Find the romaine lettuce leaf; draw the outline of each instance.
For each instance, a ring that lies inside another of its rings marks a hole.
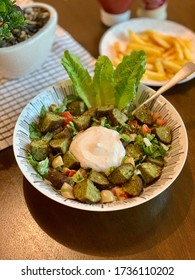
[[[130,77],[126,79],[128,80],[121,80],[121,82],[117,84],[115,94],[115,101],[119,110],[121,110],[129,105],[133,100],[136,94],[136,92],[135,79]]]
[[[75,54],[71,54],[68,50],[66,50],[63,57],[62,58],[61,62],[68,74],[73,83],[73,85],[78,95],[85,103],[88,108],[89,108],[94,105],[95,105],[95,94],[93,86],[93,81],[87,70],[85,69],[78,58]]]
[[[96,105],[108,105],[112,104],[115,105],[115,95],[114,80],[113,76],[114,74],[114,70],[113,66],[111,62],[107,56],[99,56],[96,62],[95,67],[93,81],[94,89],[96,93]]]
[[[93,79],[89,74],[88,71],[84,68],[76,55],[70,53],[66,50],[62,59],[62,64],[64,67],[73,83],[75,89],[78,95],[85,103],[88,108],[98,105],[113,105],[121,110],[128,106],[132,102],[135,97],[138,85],[142,76],[145,71],[146,59],[146,55],[144,51],[133,51],[129,56],[125,56],[122,61],[114,71],[114,69],[111,60],[106,56],[99,56],[96,62],[94,71],[94,75]]]
[[[115,94],[116,104],[118,104],[118,109],[122,109],[129,105],[135,97],[137,88],[140,82],[140,80],[145,71],[146,59],[146,55],[144,51],[140,50],[141,51],[133,51],[129,56],[125,56],[122,61],[117,67],[114,73],[115,85],[116,83],[115,90]]]

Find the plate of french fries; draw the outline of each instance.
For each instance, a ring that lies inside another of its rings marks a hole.
[[[146,70],[141,82],[147,85],[154,86],[161,86],[174,76],[186,62],[191,61],[195,62],[195,36],[194,32],[182,25],[171,21],[142,18],[133,19],[116,25],[107,30],[100,41],[99,48],[100,55],[107,55],[111,60],[115,67],[120,63],[125,55],[129,55],[133,50],[144,50],[146,53]],[[180,83],[187,82],[195,77],[195,72],[187,78],[181,81]]]

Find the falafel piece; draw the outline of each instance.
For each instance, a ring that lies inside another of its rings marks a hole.
[[[70,139],[68,138],[58,138],[60,139],[55,139],[51,140],[49,144],[53,151],[57,154],[57,153],[64,154],[66,153],[69,148],[70,144]]]
[[[96,117],[97,109],[97,107],[92,107],[90,108],[81,115],[86,116],[90,116],[90,118]]]
[[[85,130],[90,127],[91,122],[91,118],[90,115],[80,115],[82,116],[75,117],[73,118],[73,122],[75,126],[75,128],[79,131]]]
[[[133,174],[134,170],[134,166],[130,163],[125,163],[121,165],[114,169],[108,177],[109,181],[114,184],[116,185],[119,184],[119,185],[124,183],[130,179]]]
[[[131,143],[127,145],[126,148],[126,155],[129,157],[133,157],[134,161],[137,162],[141,160],[142,160],[142,159],[144,155],[144,154],[141,149],[139,145],[135,143]]]
[[[67,109],[71,114],[71,115],[75,116],[79,116],[83,114],[86,110],[86,106],[84,102],[82,101],[73,101],[68,104],[67,105]]]
[[[51,168],[49,170],[47,179],[51,182],[53,187],[58,190],[60,190],[62,186],[64,183],[68,183],[70,186],[74,186],[75,183],[74,182],[71,178],[72,177],[68,177],[64,174],[58,171]]]
[[[123,187],[122,187],[124,191],[128,193],[129,195],[134,197],[135,196],[139,196],[143,190],[143,182],[139,175],[134,174],[131,178],[130,180],[123,184]]]
[[[109,115],[112,111],[114,109],[114,105],[100,105],[102,106],[97,106],[97,108],[96,112],[97,118],[106,117],[104,116],[109,116]]]
[[[152,125],[154,121],[152,115],[151,111],[150,110],[147,105],[144,104],[144,105],[140,107],[141,108],[137,110],[134,115],[137,120],[144,124],[151,125]]]
[[[76,199],[77,199],[82,202],[89,203],[97,203],[101,198],[100,192],[96,186],[95,186],[91,180],[87,179],[84,180],[76,184],[73,188],[73,193]]]
[[[80,165],[80,163],[72,153],[68,150],[63,156],[63,158],[64,166],[71,169],[79,169]]]
[[[35,140],[31,141],[30,146],[31,153],[34,159],[38,161],[42,161],[42,160],[46,159],[48,152],[48,144],[46,143],[47,142],[41,139],[37,139],[39,140]]]
[[[158,179],[161,175],[162,171],[162,167],[159,166],[153,163],[147,162],[145,162],[136,167],[140,170],[143,179],[146,184],[149,184],[154,181]]]
[[[40,122],[40,130],[42,133],[51,132],[55,131],[57,129],[64,124],[64,118],[58,115],[53,113],[54,112],[47,112],[43,118]]]
[[[69,128],[67,126],[59,132],[54,135],[53,138],[54,139],[67,138],[71,139],[72,138],[72,134]]]
[[[154,133],[159,141],[165,144],[170,144],[172,140],[172,136],[170,127],[168,126],[159,126],[161,127],[157,127],[153,129],[152,128],[152,133]]]
[[[100,172],[94,171],[96,170],[91,170],[88,177],[97,187],[97,188],[101,190],[105,189],[109,187],[110,183],[106,176]]]

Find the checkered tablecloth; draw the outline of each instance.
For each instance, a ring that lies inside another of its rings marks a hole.
[[[70,34],[60,27],[57,27],[56,35],[51,52],[48,58],[41,68],[27,76],[23,78],[15,80],[7,80],[0,76],[0,150],[7,148],[13,144],[13,133],[16,122],[18,117],[22,110],[34,96],[44,89],[61,80],[68,78],[68,76],[61,64],[61,59],[63,55],[65,48],[77,55],[82,63],[88,70],[92,74],[95,60],[78,42],[74,40]]]

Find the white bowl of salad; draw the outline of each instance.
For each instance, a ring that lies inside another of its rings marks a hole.
[[[24,108],[17,121],[14,132],[14,153],[18,164],[22,172],[29,182],[39,191],[56,202],[75,208],[90,211],[112,211],[124,209],[136,206],[150,200],[158,195],[170,186],[180,173],[187,157],[188,145],[187,133],[183,122],[179,114],[165,98],[161,96],[148,106],[143,106],[132,116],[131,111],[155,92],[139,82],[145,70],[145,53],[141,51],[136,51],[125,57],[119,66],[115,70],[107,56],[100,56],[96,61],[93,78],[86,70],[75,55],[65,51],[62,60],[62,64],[69,75],[70,79],[58,83],[46,89],[40,93]]]

